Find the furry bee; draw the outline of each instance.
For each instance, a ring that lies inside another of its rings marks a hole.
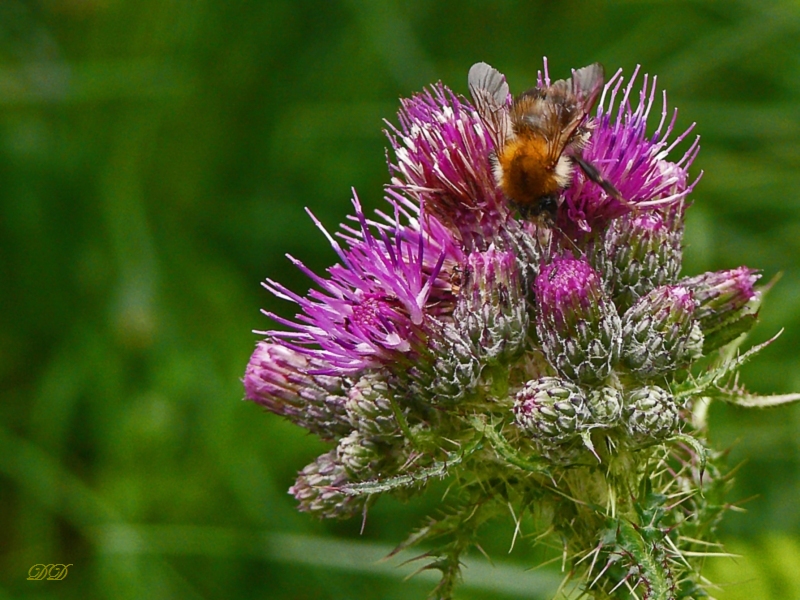
[[[493,159],[494,176],[499,187],[510,202],[517,207],[523,218],[539,218],[549,224],[554,223],[561,200],[561,194],[571,184],[576,164],[582,170],[588,179],[600,185],[607,194],[628,205],[613,185],[605,179],[595,166],[583,159],[581,152],[591,136],[591,125],[587,117],[603,86],[605,72],[598,62],[574,71],[570,79],[554,81],[550,86],[532,88],[516,97],[509,108],[507,104],[509,89],[504,76],[488,64],[481,62],[471,66],[468,77],[469,89],[481,118],[493,137],[496,149]]]

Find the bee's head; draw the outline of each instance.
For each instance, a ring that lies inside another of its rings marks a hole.
[[[558,192],[540,196],[534,203],[524,204],[514,203],[519,211],[521,217],[526,220],[535,219],[539,219],[546,225],[552,225],[555,223],[559,205],[560,205]]]
[[[559,205],[559,194],[554,193],[545,195],[540,197],[533,203],[520,203],[509,199],[509,201],[518,211],[522,219],[527,220],[538,220],[549,226],[553,225],[555,222]]]

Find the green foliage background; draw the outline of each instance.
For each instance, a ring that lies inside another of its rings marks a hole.
[[[422,598],[431,580],[400,581],[409,570],[376,561],[438,504],[443,486],[405,505],[384,499],[371,511],[362,536],[359,522],[321,523],[297,512],[286,490],[299,470],[324,448],[318,441],[242,399],[240,379],[257,337],[250,330],[271,327],[259,308],[293,313],[257,285],[268,275],[301,292],[309,285],[282,256],[287,251],[321,271],[335,256],[302,210],[306,205],[332,229],[348,212],[351,185],[369,208],[378,206],[386,179],[382,118],[394,119],[399,99],[439,79],[463,94],[468,66],[482,59],[501,69],[517,91],[531,84],[545,54],[556,77],[595,60],[630,73],[638,62],[668,90],[670,105],[680,107],[678,129],[697,121],[703,149],[693,169],[706,171],[689,213],[685,273],[747,265],[763,268],[765,281],[784,273],[765,303],[753,341],[762,341],[784,326],[786,333],[745,370],[747,385],[762,393],[800,391],[800,6],[796,2],[624,1],[617,2],[290,0],[239,2],[192,0],[2,0],[0,15],[0,598]],[[800,407],[757,413],[716,406],[711,419],[714,444],[732,448],[731,465],[744,461],[732,500],[750,499],[747,514],[729,514],[722,535],[744,559],[710,561],[708,577],[731,584],[715,594],[719,599],[800,598]],[[507,556],[514,529],[510,517],[485,533],[496,567],[478,562],[466,572],[461,598],[547,598],[560,578],[550,570],[525,571],[537,562],[528,539]],[[28,570],[35,563],[72,563],[65,581],[26,581]]]

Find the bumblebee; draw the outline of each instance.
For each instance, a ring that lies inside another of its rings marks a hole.
[[[518,209],[523,218],[538,218],[549,224],[554,223],[564,190],[571,184],[575,167],[579,167],[588,179],[600,185],[607,194],[628,205],[612,184],[604,179],[598,168],[584,159],[580,153],[589,141],[592,127],[588,115],[604,84],[604,69],[598,62],[574,71],[571,78],[557,81],[548,86],[532,88],[518,96],[508,105],[509,88],[503,75],[488,64],[481,62],[471,66],[468,77],[469,88],[479,114],[494,140],[496,149],[492,160],[495,179],[506,198]]]

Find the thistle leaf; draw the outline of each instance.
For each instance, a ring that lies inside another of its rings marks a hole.
[[[665,553],[661,542],[646,541],[638,528],[625,519],[619,519],[617,527],[617,544],[623,555],[627,556],[630,563],[631,571],[636,573],[640,582],[644,583],[644,589],[648,590],[645,598],[656,600],[675,600],[673,577],[668,566],[668,562],[664,559]]]
[[[424,483],[433,478],[445,478],[449,473],[450,469],[461,463],[476,451],[482,447],[482,435],[464,447],[461,453],[453,452],[448,454],[446,459],[442,461],[435,461],[432,465],[413,472],[384,479],[378,479],[346,484],[337,489],[341,492],[349,496],[371,495],[386,492],[397,488],[408,487],[420,483]]]
[[[498,430],[502,428],[502,424],[496,428],[478,416],[472,416],[470,421],[474,428],[483,434],[490,442],[495,451],[510,464],[529,472],[545,474],[550,474],[546,466],[548,463],[541,457],[533,459],[521,456]]]
[[[722,382],[727,378],[732,376],[750,359],[777,339],[784,331],[780,330],[776,335],[766,341],[751,348],[745,352],[737,356],[723,360],[721,364],[696,378],[676,387],[674,395],[677,400],[684,400],[697,395],[703,394],[713,386],[720,387]]]
[[[713,398],[744,408],[769,408],[789,404],[800,401],[800,393],[773,395],[759,395],[744,393],[738,393],[734,391],[721,390],[713,394]]]
[[[699,471],[701,480],[706,468],[708,457],[708,451],[701,441],[687,434],[677,434],[670,439],[670,441],[676,441],[688,444],[700,459]],[[797,398],[800,399],[800,394]]]

